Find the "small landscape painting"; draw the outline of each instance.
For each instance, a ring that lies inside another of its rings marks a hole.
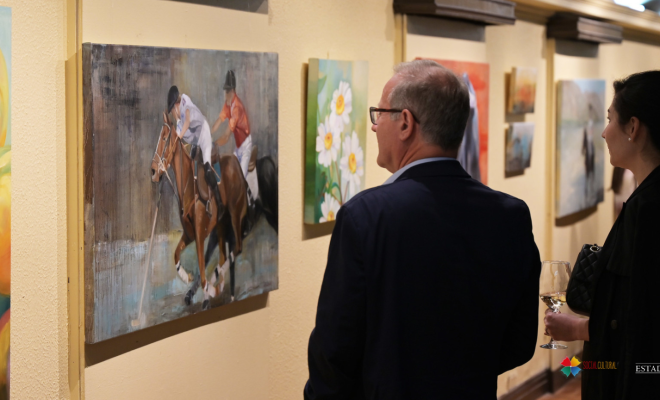
[[[510,76],[509,93],[509,97],[507,107],[507,113],[512,114],[516,114],[533,113],[535,108],[535,101],[537,78],[537,69],[526,67],[514,67]]]
[[[508,130],[506,145],[506,172],[509,173],[521,172],[530,167],[531,163],[532,147],[534,132],[534,123],[526,123],[511,123]]]

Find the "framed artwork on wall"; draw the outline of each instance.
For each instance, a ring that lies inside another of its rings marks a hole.
[[[558,81],[557,144],[556,218],[561,218],[595,206],[604,200],[604,140],[601,136],[605,121],[605,81],[594,79],[579,79]]]
[[[535,101],[537,78],[537,69],[525,67],[514,67],[510,76],[509,93],[509,98],[507,104],[507,113],[512,114],[516,114],[533,113],[535,108]]]
[[[11,196],[12,134],[11,130],[12,54],[12,13],[10,7],[0,7],[0,399],[9,399],[10,361],[11,265]]]
[[[470,114],[461,146],[459,150],[458,160],[466,171],[475,179],[487,185],[488,179],[488,119],[489,97],[489,64],[450,60],[433,59],[438,63],[451,70],[461,78],[467,85],[470,95]]]
[[[368,61],[342,61],[318,59],[310,59],[308,78],[305,171],[304,223],[309,224],[317,224],[334,220],[341,206],[365,188],[365,156],[368,107],[367,102],[368,90]]]
[[[530,167],[531,163],[532,148],[535,124],[522,122],[520,123],[511,123],[507,132],[506,149],[506,160],[505,169],[507,173],[521,172]]]
[[[86,43],[83,47],[85,298],[86,342],[93,343],[277,289],[278,280],[278,54],[94,44]]]

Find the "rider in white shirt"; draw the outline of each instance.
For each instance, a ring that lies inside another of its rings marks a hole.
[[[199,147],[202,153],[203,164],[207,183],[216,199],[218,206],[222,203],[218,188],[217,181],[212,165],[212,141],[209,124],[204,116],[199,109],[186,94],[179,94],[177,86],[172,86],[169,91],[168,96],[168,112],[172,112],[177,121],[176,132],[179,138],[186,142]],[[206,206],[207,213],[211,216],[210,204],[211,200],[210,196]]]

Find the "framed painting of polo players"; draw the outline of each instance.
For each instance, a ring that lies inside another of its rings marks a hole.
[[[94,343],[270,291],[278,289],[278,54],[96,44],[85,43],[83,47],[83,97],[85,320],[86,342]]]
[[[304,223],[315,224],[333,221],[341,206],[365,188],[365,154],[368,107],[367,103],[368,69],[368,61],[346,61],[310,59],[308,78],[306,139],[305,162],[305,184]]]

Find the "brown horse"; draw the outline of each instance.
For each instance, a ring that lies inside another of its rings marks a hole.
[[[242,250],[242,222],[247,212],[246,182],[236,156],[230,155],[219,156],[217,144],[213,147],[212,164],[219,163],[221,167],[219,188],[221,203],[217,204],[206,183],[202,163],[198,162],[199,168],[197,180],[194,173],[194,161],[185,149],[181,141],[174,131],[174,126],[167,114],[163,113],[164,123],[161,129],[157,146],[151,165],[152,182],[160,182],[164,173],[171,182],[167,169],[171,166],[175,176],[179,212],[183,229],[183,234],[175,251],[174,258],[178,276],[185,282],[192,283],[184,300],[189,306],[200,284],[204,291],[203,309],[209,308],[209,299],[222,292],[224,285],[224,277],[230,262],[225,246],[228,236],[234,236],[232,254],[237,256]],[[219,261],[210,280],[210,286],[206,276],[206,265],[204,253],[204,243],[209,234],[215,230],[220,245]],[[181,253],[193,240],[196,244],[199,272],[199,278],[186,272],[181,265]],[[211,216],[206,212],[206,202],[210,195],[212,200],[210,208]],[[233,298],[234,290],[232,278],[231,292]]]

